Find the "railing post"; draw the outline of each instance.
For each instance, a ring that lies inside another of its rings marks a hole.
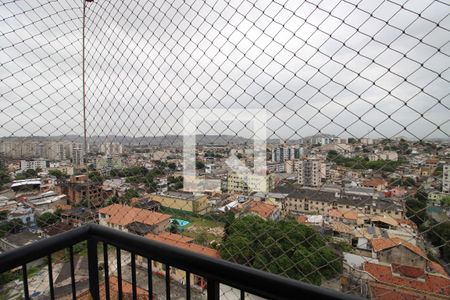
[[[89,238],[87,242],[88,244],[88,255],[89,277],[89,288],[91,296],[93,300],[98,300],[100,299],[99,292],[99,287],[98,266],[97,245],[97,241],[93,238]]]
[[[213,279],[209,278],[207,278],[207,299],[210,300],[219,300],[219,293],[220,291],[219,286],[219,282]]]

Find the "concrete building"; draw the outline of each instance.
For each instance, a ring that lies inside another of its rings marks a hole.
[[[274,162],[283,162],[288,160],[292,160],[300,158],[303,154],[303,148],[299,148],[299,146],[297,145],[281,145],[283,146],[279,146],[272,148],[271,153],[271,161]]]
[[[277,192],[289,194],[282,203],[282,214],[285,216],[289,215],[312,214],[321,214],[326,215],[331,209],[337,209],[343,213],[350,211],[367,215],[375,215],[386,214],[391,217],[396,219],[400,219],[404,218],[404,211],[402,205],[399,203],[377,199],[372,196],[368,196],[349,194],[341,192],[336,192],[310,188],[293,189],[291,188],[278,188]]]
[[[203,194],[198,194],[189,192],[169,191],[168,192],[157,194],[150,194],[147,198],[150,200],[158,202],[164,207],[190,212],[196,214],[205,214],[208,210],[209,206],[208,203],[208,199],[207,195]]]
[[[32,169],[33,170],[37,170],[38,168],[42,170],[46,170],[47,166],[47,162],[44,160],[21,160],[20,164],[21,172]]]
[[[446,193],[450,193],[450,165],[448,164],[447,164],[443,166],[442,184],[442,192]]]
[[[122,144],[118,143],[110,142],[109,143],[105,143],[100,145],[100,152],[104,153],[106,156],[110,156],[119,155],[123,153],[123,148]]]
[[[71,176],[70,179],[64,182],[61,182],[55,187],[58,194],[63,194],[67,195],[68,201],[70,204],[74,204],[76,205],[83,201],[89,201],[90,204],[97,207],[104,203],[103,202],[111,193],[102,189],[102,183],[88,181],[88,177],[85,175],[79,175],[77,176]]]
[[[317,187],[321,185],[321,181],[322,175],[321,171],[322,167],[322,161],[317,158],[310,158],[302,160],[298,163],[297,173],[298,179],[298,184],[304,186],[308,186]]]
[[[144,235],[150,233],[158,234],[168,229],[170,222],[170,215],[164,214],[161,213],[119,204],[114,204],[98,210],[98,214],[99,224],[111,227],[122,231],[134,233],[140,235]]]
[[[268,192],[274,188],[274,174],[269,174],[265,176],[258,175],[252,174],[245,174],[229,173],[227,180],[228,188],[228,192],[233,193],[240,193],[263,192]]]
[[[281,215],[281,211],[277,205],[270,204],[262,201],[249,201],[246,205],[244,209],[244,212],[241,214],[242,216],[247,215],[255,215],[265,220],[275,220],[273,221],[279,220]]]
[[[31,208],[20,206],[8,212],[8,220],[16,219],[20,219],[24,225],[30,225],[35,223],[35,216],[32,208]]]
[[[105,155],[107,156],[100,156],[96,158],[96,169],[102,173],[108,173],[113,169],[122,169],[123,167],[122,159],[119,157],[113,157],[109,155]]]

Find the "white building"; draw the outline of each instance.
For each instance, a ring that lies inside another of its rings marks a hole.
[[[265,176],[257,175],[250,173],[229,173],[227,180],[227,186],[228,192],[237,193],[258,192],[267,192],[274,188],[274,178],[273,173]]]
[[[300,161],[298,165],[297,174],[298,172],[298,183],[304,186],[310,186],[315,187],[320,186],[321,182],[322,172],[321,174],[322,162],[319,158],[309,158]]]
[[[111,143],[105,143],[101,145],[100,146],[100,152],[102,152],[106,155],[108,156],[115,155],[119,155],[123,153],[123,146],[121,145],[123,144],[110,142]]]
[[[442,185],[442,191],[445,193],[450,193],[450,165],[448,164],[447,164],[443,166],[443,170]]]
[[[393,151],[383,151],[385,152],[381,152],[378,156],[380,160],[389,160],[396,161],[398,160],[398,156],[397,152]]]
[[[32,169],[35,170],[39,168],[44,171],[47,167],[47,162],[44,160],[21,160],[21,165],[20,163],[21,169],[21,171],[24,171]]]

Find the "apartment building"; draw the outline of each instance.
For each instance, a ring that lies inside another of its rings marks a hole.
[[[272,174],[265,175],[265,176],[253,174],[245,174],[229,173],[227,180],[228,192],[233,193],[240,193],[263,192],[268,192],[274,188],[274,175]]]
[[[376,199],[372,196],[355,195],[337,192],[327,191],[309,188],[302,188],[290,191],[282,204],[282,214],[285,216],[289,215],[310,214],[326,214],[333,209],[337,209],[344,213],[351,211],[358,213],[362,213],[366,215],[386,214],[395,219],[402,219],[404,215],[402,204],[389,200]]]
[[[119,155],[123,153],[123,148],[122,144],[118,143],[110,142],[108,143],[104,143],[100,145],[100,152],[101,152],[108,156]]]
[[[44,160],[21,160],[20,165],[21,172],[22,171],[31,170],[29,169],[35,170],[39,169],[44,170],[47,168],[47,162]]]
[[[297,169],[298,180],[298,184],[305,186],[317,187],[321,185],[322,174],[322,170],[324,167],[321,160],[317,158],[310,158],[299,161]]]
[[[447,164],[443,166],[442,183],[442,191],[445,193],[450,193],[450,165],[448,164]]]

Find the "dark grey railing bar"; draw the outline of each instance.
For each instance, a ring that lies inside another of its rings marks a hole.
[[[209,257],[154,241],[135,235],[94,224],[90,224],[23,247],[16,250],[0,254],[0,273],[7,271],[31,261],[48,255],[54,252],[69,247],[84,240],[93,239],[97,242],[104,242],[117,248],[117,264],[119,299],[122,299],[122,282],[120,249],[139,255],[148,259],[155,260],[178,269],[186,270],[208,279],[208,285],[212,282],[216,285],[221,283],[258,296],[271,299],[288,299],[297,298],[299,294],[306,299],[362,299],[358,297],[311,285],[223,260]],[[98,282],[98,261],[96,261],[95,272],[91,271],[93,275],[97,274],[97,284]],[[71,249],[71,268],[73,271],[73,249]],[[75,283],[73,279],[72,286],[75,295]],[[93,254],[92,241],[90,254]]]
[[[190,280],[191,273],[188,271],[186,271],[186,300],[190,300],[191,298],[191,289],[190,291],[191,286],[189,285],[191,285]]]
[[[137,300],[137,292],[136,273],[136,258],[134,253],[131,253],[131,267],[132,285],[132,296],[133,300]]]
[[[245,291],[244,290],[240,290],[240,300],[245,300]]]
[[[105,292],[105,296],[106,300],[110,300],[109,281],[109,268],[108,249],[108,245],[105,243],[103,243],[103,247],[104,265],[104,270]]]
[[[165,264],[165,280],[166,296],[166,300],[170,300],[171,299],[170,284],[170,266],[167,264]]]
[[[69,247],[82,241],[87,240],[90,227],[88,226],[84,226],[45,239],[13,250],[4,252],[5,253],[0,254],[0,273],[2,273],[43,257],[47,256],[47,255]]]
[[[23,287],[24,289],[24,296],[25,300],[29,300],[30,299],[29,294],[28,281],[27,266],[28,265],[24,264],[22,266]]]
[[[147,286],[149,297],[149,299],[153,299],[153,292],[152,275],[152,260],[149,258],[147,258]]]
[[[220,286],[219,282],[212,278],[207,278],[207,299],[210,300],[219,300],[220,296]]]
[[[76,291],[75,274],[74,257],[73,246],[70,246],[69,249],[70,268],[71,281],[72,295],[72,300],[76,300]]]
[[[94,300],[100,300],[99,287],[98,264],[97,242],[93,237],[89,238],[87,243],[88,249],[88,256],[89,284],[89,288],[91,296]]]
[[[118,299],[121,300],[122,300],[123,296],[122,289],[122,277],[121,258],[121,249],[118,247],[116,247],[116,257],[117,269],[118,287]]]
[[[50,295],[50,299],[53,300],[55,299],[53,282],[53,278],[52,261],[52,257],[50,253],[47,257],[48,271],[49,287]]]
[[[217,259],[202,255],[189,251],[174,247],[138,236],[98,225],[90,225],[90,233],[98,239],[144,257],[150,258],[183,270],[188,270],[192,273],[197,274],[205,278],[218,280],[216,281],[261,297],[272,299],[290,299],[301,294],[304,299],[362,299],[358,297],[315,286],[248,267],[229,262],[221,259]]]

